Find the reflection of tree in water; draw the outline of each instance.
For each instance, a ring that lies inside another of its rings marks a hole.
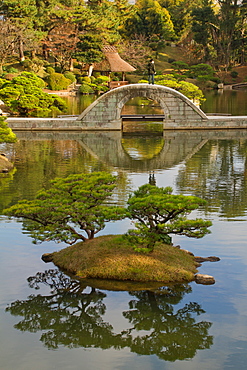
[[[28,279],[30,287],[38,289],[40,284],[46,284],[51,290],[50,295],[30,295],[27,300],[18,300],[12,303],[6,310],[13,315],[23,316],[23,320],[14,326],[17,330],[33,332],[44,331],[40,339],[48,349],[56,349],[61,345],[69,347],[100,348],[104,349],[109,348],[121,349],[128,346],[132,352],[145,355],[154,354],[163,360],[173,361],[180,359],[192,358],[198,349],[210,348],[213,340],[208,334],[211,323],[202,321],[197,323],[193,315],[199,315],[204,312],[197,303],[190,303],[175,311],[173,306],[179,303],[185,294],[191,291],[191,287],[181,285],[175,288],[164,287],[158,291],[137,291],[129,293],[134,297],[129,303],[129,310],[122,313],[132,326],[119,333],[114,333],[112,324],[102,320],[107,308],[103,301],[107,295],[94,288],[86,289],[86,286],[77,281],[73,281],[57,270],[49,270]]]
[[[177,295],[173,293],[171,297],[165,297],[159,294],[149,291],[138,292],[132,293],[136,298],[129,303],[131,310],[123,313],[123,314],[134,326],[132,330],[140,331],[145,330],[149,334],[142,336],[138,335],[132,339],[130,346],[131,351],[141,354],[156,354],[162,359],[171,361],[180,360],[187,358],[192,358],[195,356],[197,349],[205,349],[211,346],[213,341],[212,336],[208,336],[208,330],[212,324],[204,321],[197,323],[192,314],[200,315],[206,311],[201,309],[200,305],[194,302],[187,304],[182,308],[174,312],[174,305],[176,301],[180,301],[183,295],[181,291]]]
[[[247,140],[219,140],[215,141],[211,140],[205,145],[191,158],[186,162],[186,166],[180,169],[176,183],[180,192],[189,192],[208,201],[208,209],[212,211],[220,209],[226,217],[241,216],[245,214],[247,203],[246,191],[247,189]]]

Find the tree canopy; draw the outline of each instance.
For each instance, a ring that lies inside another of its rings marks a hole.
[[[144,245],[151,250],[153,249],[156,241],[163,241],[169,244],[171,243],[171,234],[176,234],[196,238],[200,238],[209,233],[208,227],[212,225],[211,221],[207,221],[199,218],[193,220],[186,218],[190,213],[206,203],[204,200],[194,196],[176,195],[172,194],[172,188],[168,187],[164,188],[160,188],[154,185],[147,184],[142,186],[131,195],[128,201],[128,215],[131,219],[136,221],[134,230],[129,230],[128,235],[136,242]]]
[[[62,242],[73,244],[78,241],[85,241],[92,238],[105,227],[105,222],[122,219],[128,217],[133,220],[137,220],[135,224],[136,229],[127,231],[131,239],[152,251],[157,240],[171,245],[171,234],[185,235],[189,237],[200,238],[209,233],[208,227],[213,223],[200,219],[187,219],[188,214],[206,203],[203,199],[193,196],[173,195],[171,187],[163,188],[148,184],[142,186],[129,197],[127,208],[112,205],[109,201],[116,184],[116,177],[104,172],[94,172],[96,173],[70,175],[65,178],[57,178],[51,182],[50,188],[41,190],[34,200],[23,200],[3,211],[6,215],[23,218],[23,227],[33,239],[35,243],[52,240],[56,242]]]
[[[0,41],[0,71],[6,60],[14,55],[18,56],[20,62],[24,62],[28,57],[34,58],[36,54],[48,61],[52,56],[56,64],[61,66],[62,71],[68,68],[72,70],[73,59],[80,57],[78,61],[83,64],[98,62],[101,57],[100,45],[109,44],[121,49],[121,45],[137,40],[144,46],[148,46],[156,53],[170,41],[180,42],[186,47],[191,59],[195,58],[198,62],[209,63],[218,69],[226,70],[239,63],[246,64],[247,35],[246,16],[247,18],[246,1],[212,0],[194,0],[189,2],[185,0],[139,0],[134,4],[129,4],[127,0],[91,0],[86,3],[79,0],[38,0],[8,0],[0,2],[0,31],[3,36]],[[136,54],[132,62],[130,54],[127,62],[135,64]],[[84,40],[87,41],[87,45],[83,45]],[[93,37],[97,35],[98,41]]]
[[[57,178],[51,182],[50,188],[46,190],[44,189],[39,192],[34,200],[23,200],[4,211],[6,215],[23,218],[23,227],[29,234],[33,238],[35,243],[52,240],[56,242],[64,242],[68,244],[73,244],[78,241],[85,241],[92,238],[105,227],[105,222],[124,218],[126,213],[125,209],[112,205],[106,203],[116,185],[116,178],[110,174],[96,172],[89,174],[81,174],[71,175],[65,178]]]

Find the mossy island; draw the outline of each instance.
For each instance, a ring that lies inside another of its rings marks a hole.
[[[43,260],[52,262],[61,269],[81,279],[106,279],[120,281],[178,283],[190,282],[195,279],[198,263],[192,253],[173,246],[171,235],[176,234],[196,238],[200,238],[209,233],[209,228],[211,221],[200,219],[188,219],[186,215],[206,204],[204,200],[194,196],[174,195],[170,187],[162,188],[150,183],[141,186],[129,196],[126,207],[115,205],[111,196],[117,183],[117,177],[105,172],[95,172],[72,175],[65,178],[58,178],[51,181],[49,189],[43,189],[37,194],[35,199],[30,201],[23,200],[4,211],[6,215],[23,218],[23,229],[32,237],[35,244],[49,240],[57,242],[65,242],[71,246],[50,254],[42,256]],[[135,220],[135,228],[128,230],[124,235],[108,235],[95,237],[95,235],[104,228],[106,222],[125,219]]]
[[[144,282],[182,283],[192,281],[197,271],[198,264],[192,254],[173,246],[157,242],[153,253],[143,253],[135,251],[124,235],[107,235],[92,239],[85,243],[81,242],[51,254],[44,255],[42,259],[52,261],[56,266],[74,276],[81,279],[97,279],[125,280]]]

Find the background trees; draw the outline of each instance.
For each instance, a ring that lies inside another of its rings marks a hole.
[[[135,13],[126,20],[125,28],[125,32],[129,38],[133,38],[133,36],[140,35],[145,36],[149,41],[152,36],[158,36],[163,39],[168,40],[176,36],[175,35],[172,22],[168,10],[160,5],[158,1],[150,0],[138,0],[136,3]]]
[[[208,63],[218,70],[228,70],[233,66],[239,63],[244,64],[246,60],[247,38],[246,39],[247,22],[246,0],[192,0],[138,0],[135,4],[131,4],[126,0],[93,0],[86,3],[80,0],[5,0],[0,3],[0,27],[3,37],[0,41],[0,73],[1,66],[17,55],[20,62],[30,59],[29,65],[37,65],[39,58],[56,65],[56,72],[73,71],[73,62],[78,62],[83,66],[99,62],[102,57],[102,45],[114,45],[127,61],[139,70],[144,69],[144,61],[150,53],[160,58],[168,42],[184,43],[191,60],[195,58],[197,62]],[[35,56],[37,63],[33,63]]]

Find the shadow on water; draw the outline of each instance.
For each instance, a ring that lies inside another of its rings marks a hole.
[[[14,327],[21,331],[35,332],[42,331],[40,340],[47,349],[56,349],[61,346],[72,348],[76,347],[108,349],[112,348],[116,349],[129,348],[131,352],[143,355],[155,355],[166,361],[173,361],[193,358],[198,350],[210,348],[213,343],[213,337],[209,335],[208,331],[212,324],[206,321],[197,322],[196,317],[206,312],[195,302],[191,302],[179,308],[176,307],[187,293],[193,291],[190,285],[165,286],[152,290],[133,290],[129,292],[130,299],[126,301],[126,309],[120,313],[125,320],[125,328],[118,332],[115,331],[112,323],[105,320],[104,316],[110,308],[106,302],[107,295],[111,293],[106,290],[102,291],[95,287],[90,287],[85,283],[70,279],[57,269],[40,272],[27,279],[30,287],[38,290],[42,284],[49,287],[50,295],[31,294],[26,300],[18,300],[12,303],[6,309],[11,315],[24,317]]]

